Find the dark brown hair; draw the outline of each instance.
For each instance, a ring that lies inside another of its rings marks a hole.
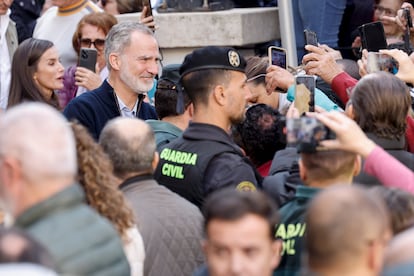
[[[29,38],[22,42],[15,51],[12,62],[11,71],[11,79],[8,102],[8,108],[12,107],[25,101],[34,101],[46,103],[58,108],[59,106],[57,95],[53,93],[50,100],[45,99],[40,89],[33,78],[38,68],[38,64],[41,57],[46,51],[54,46],[54,45],[51,41],[31,38]]]
[[[364,132],[372,133],[382,138],[389,139],[398,139],[405,134],[406,126],[406,119],[411,103],[411,99],[409,94],[409,90],[405,83],[390,73],[382,72],[370,74],[361,79],[355,87],[351,98],[354,116],[354,118]]]

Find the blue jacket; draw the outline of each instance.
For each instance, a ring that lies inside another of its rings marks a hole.
[[[68,120],[76,120],[87,128],[92,136],[97,140],[103,128],[108,121],[116,117],[121,116],[113,88],[111,87],[109,83],[105,80],[99,88],[83,94],[69,102],[64,111],[64,114]],[[139,97],[139,101],[137,111],[137,117],[143,120],[152,119],[157,119],[155,108],[149,104],[143,101],[143,97]]]

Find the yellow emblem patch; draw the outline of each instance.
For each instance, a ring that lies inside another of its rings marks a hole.
[[[256,191],[256,188],[254,184],[248,181],[244,181],[240,183],[239,183],[236,188],[239,191]]]

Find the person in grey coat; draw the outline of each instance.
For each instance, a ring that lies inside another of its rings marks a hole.
[[[153,174],[158,162],[158,155],[153,131],[149,125],[140,119],[119,117],[109,122],[102,131],[99,142],[112,161],[114,168],[114,173],[121,181],[119,187],[126,197],[135,213],[138,226],[143,238],[146,255],[144,266],[144,275],[151,276],[175,276],[190,275],[204,260],[201,246],[202,234],[202,215],[196,206],[163,186],[159,185],[153,178]]]

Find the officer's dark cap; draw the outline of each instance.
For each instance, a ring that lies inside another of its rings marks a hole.
[[[159,80],[167,80],[175,84],[176,84],[179,82],[180,78],[181,77],[179,72],[181,64],[171,64],[164,66],[162,69],[162,74]]]
[[[202,70],[211,69],[221,69],[245,72],[246,62],[242,55],[233,48],[227,47],[209,46],[195,50],[191,53],[186,56],[183,63],[180,68],[181,77],[191,72]]]

